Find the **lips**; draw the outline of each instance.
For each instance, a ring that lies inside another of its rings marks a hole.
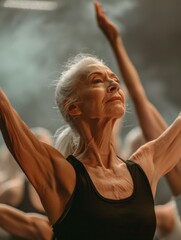
[[[116,100],[122,101],[122,98],[117,96],[111,98],[107,101],[106,102],[118,101]]]

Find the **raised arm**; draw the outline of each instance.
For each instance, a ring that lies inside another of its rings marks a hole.
[[[4,204],[0,204],[0,227],[2,228],[11,234],[20,237],[24,239],[33,240],[51,240],[53,233],[48,220],[47,217],[43,216],[39,214],[29,213],[25,213],[19,210]]]
[[[101,6],[97,1],[93,4],[95,5],[97,21],[99,27],[102,31],[106,37],[110,44],[116,57],[119,69],[123,77],[123,80],[133,101],[137,114],[139,122],[143,132],[146,141],[150,141],[156,138],[166,130],[168,126],[164,119],[157,110],[152,104],[147,97],[138,74],[127,53],[122,40],[119,32],[116,26],[106,16]],[[172,190],[175,195],[181,193],[181,185],[177,183],[180,181],[181,175],[181,160],[166,176],[169,184]],[[172,161],[171,157],[168,161]]]
[[[167,125],[159,113],[152,104],[151,104],[146,95],[138,74],[127,53],[120,35],[119,31],[115,25],[106,16],[101,6],[98,2],[94,2],[95,5],[97,21],[99,27],[102,31],[106,37],[110,44],[116,57],[119,69],[121,73],[126,86],[131,97],[133,101],[137,114],[144,135],[147,141],[154,139],[160,135],[167,127]]]
[[[8,99],[4,93],[1,88],[0,93],[0,127],[2,134],[7,146],[14,157],[27,176],[30,181],[37,191],[39,195],[43,205],[47,213],[49,218],[53,223],[60,216],[60,212],[62,212],[62,206],[67,200],[64,193],[66,189],[69,193],[72,192],[75,184],[75,173],[72,167],[64,158],[59,151],[48,145],[38,140],[31,131],[22,120],[18,114],[14,109],[10,103]]]

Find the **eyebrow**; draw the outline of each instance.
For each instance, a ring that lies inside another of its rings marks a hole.
[[[91,75],[98,74],[102,76],[105,74],[103,73],[102,73],[98,71],[97,72],[93,72],[88,75],[87,77],[89,78]],[[117,77],[115,78],[119,79],[117,75],[112,72],[108,72],[109,75],[113,77]]]
[[[102,73],[98,72],[93,72],[89,74],[88,74],[87,78],[88,76],[88,78],[92,75],[96,74],[103,75]]]
[[[112,72],[107,72],[111,75],[109,76],[117,77],[115,78],[119,79],[117,75]]]

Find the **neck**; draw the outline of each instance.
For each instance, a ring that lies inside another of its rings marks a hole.
[[[82,120],[79,119],[78,125],[77,123],[79,133],[81,137],[81,146],[75,155],[81,160],[85,162],[88,161],[92,163],[92,165],[99,165],[103,166],[107,168],[108,166],[109,168],[112,163],[110,163],[116,159],[117,159],[115,149],[114,147],[113,128],[115,121],[115,120],[104,121],[98,120],[85,121],[81,119]]]

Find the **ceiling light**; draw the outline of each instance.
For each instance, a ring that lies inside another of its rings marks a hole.
[[[26,9],[35,10],[46,10],[44,11],[54,10],[58,7],[58,3],[55,1],[38,1],[22,0],[7,0],[3,3],[3,7],[10,8]]]

